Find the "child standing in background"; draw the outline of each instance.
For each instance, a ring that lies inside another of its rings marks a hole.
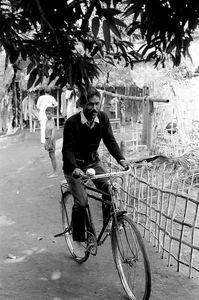
[[[53,108],[51,107],[47,107],[45,111],[46,113],[47,121],[46,119],[45,132],[45,151],[46,149],[49,153],[49,155],[53,169],[53,172],[49,174],[48,173],[48,178],[53,178],[58,177],[57,170],[57,164],[55,154],[55,124],[53,118]]]
[[[51,95],[50,96],[50,91],[47,87],[45,90],[45,94],[40,96],[39,97],[36,106],[39,111],[40,131],[41,129],[41,143],[44,144],[45,142],[45,130],[46,116],[45,111],[47,107],[56,107],[58,104],[55,98]]]

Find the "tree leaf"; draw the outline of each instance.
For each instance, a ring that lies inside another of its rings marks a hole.
[[[113,17],[112,19],[115,23],[117,25],[121,27],[122,27],[126,28],[127,26],[123,21],[117,18]]]
[[[30,89],[33,85],[36,79],[38,73],[36,68],[32,70],[29,77],[27,85],[27,89]]]
[[[99,46],[95,46],[91,53],[91,55],[92,57],[96,55],[99,50]]]
[[[120,1],[121,0],[119,0],[113,0],[113,4],[115,8],[116,6]]]
[[[127,53],[125,47],[121,44],[123,43],[119,43],[118,46],[122,52],[123,54],[124,59],[126,56],[127,58]]]
[[[43,72],[44,74],[48,79],[49,75],[49,67],[46,65],[43,66]]]
[[[111,40],[110,33],[110,29],[106,20],[104,20],[103,23],[103,31],[105,42],[106,50],[109,51],[110,47],[110,38]]]
[[[135,11],[134,10],[134,4],[130,6],[125,10],[125,17],[128,17],[133,15]]]
[[[167,47],[166,51],[167,53],[171,53],[176,46],[177,40],[175,37],[169,44]]]
[[[10,55],[10,62],[13,64],[16,62],[19,56],[19,50],[18,49],[13,47],[11,50]]]
[[[27,68],[27,74],[29,74],[35,66],[35,63],[32,61],[31,61]]]
[[[21,48],[21,56],[24,61],[26,61],[27,57],[27,54],[24,48]]]
[[[59,74],[60,76],[60,70],[56,68],[54,68],[52,73],[50,75],[49,79],[49,83],[53,81]]]
[[[129,36],[133,34],[140,26],[140,23],[138,22],[133,22],[129,27],[128,25],[127,32],[128,37]]]
[[[113,8],[104,8],[106,9],[102,9],[102,14],[105,16],[110,15],[108,16],[112,16],[120,14],[122,12],[120,10]]]
[[[110,22],[107,21],[107,25],[108,24],[110,29],[117,37],[121,39],[121,35],[118,29],[115,25],[114,23]]]
[[[153,51],[149,53],[146,58],[146,61],[150,61],[150,60],[155,58],[156,56],[156,51]]]
[[[104,60],[108,63],[114,66],[115,67],[114,61],[112,57],[109,55],[107,55]]]
[[[97,38],[99,30],[100,23],[99,19],[100,18],[96,16],[96,18],[95,16],[92,20],[92,32],[95,37],[96,38]]]
[[[34,86],[36,86],[40,84],[40,82],[41,84],[43,80],[43,76],[41,72],[38,78],[34,84]]]

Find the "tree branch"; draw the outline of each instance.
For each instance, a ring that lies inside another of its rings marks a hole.
[[[52,32],[55,38],[57,45],[59,44],[56,34],[53,27],[52,27],[50,23],[45,16],[45,14],[43,10],[39,0],[36,0],[37,6],[39,11],[41,15],[41,17],[43,20],[48,26]]]
[[[88,22],[91,16],[96,3],[96,2],[95,0],[91,0],[90,8],[89,6],[86,13],[85,12],[85,17],[82,22],[81,31],[82,33],[84,30],[84,29]]]

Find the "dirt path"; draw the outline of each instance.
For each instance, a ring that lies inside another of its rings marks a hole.
[[[32,134],[28,133],[11,139],[0,140],[0,238],[0,300],[8,299],[19,300],[41,300],[45,299],[60,300],[74,300],[109,299],[126,300],[125,295],[121,287],[112,259],[109,240],[105,246],[100,248],[97,257],[92,257],[83,265],[77,265],[71,258],[65,247],[64,239],[60,238],[55,240],[53,236],[61,230],[59,203],[59,183],[63,178],[61,168],[61,141],[59,141],[57,155],[59,170],[59,179],[49,179],[45,176],[50,170],[50,165],[47,153],[41,147],[39,141],[39,133]],[[152,269],[152,300],[170,300],[174,299],[183,300],[197,300],[199,292],[199,282],[193,279],[189,280],[185,275],[176,273],[172,268],[167,268],[165,262],[160,259],[160,255],[146,242]],[[101,217],[98,203],[95,208],[96,212],[96,218],[100,223]]]

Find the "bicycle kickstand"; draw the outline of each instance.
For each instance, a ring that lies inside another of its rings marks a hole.
[[[69,230],[66,228],[64,231],[58,234],[54,235],[55,238],[60,237],[66,234]]]

